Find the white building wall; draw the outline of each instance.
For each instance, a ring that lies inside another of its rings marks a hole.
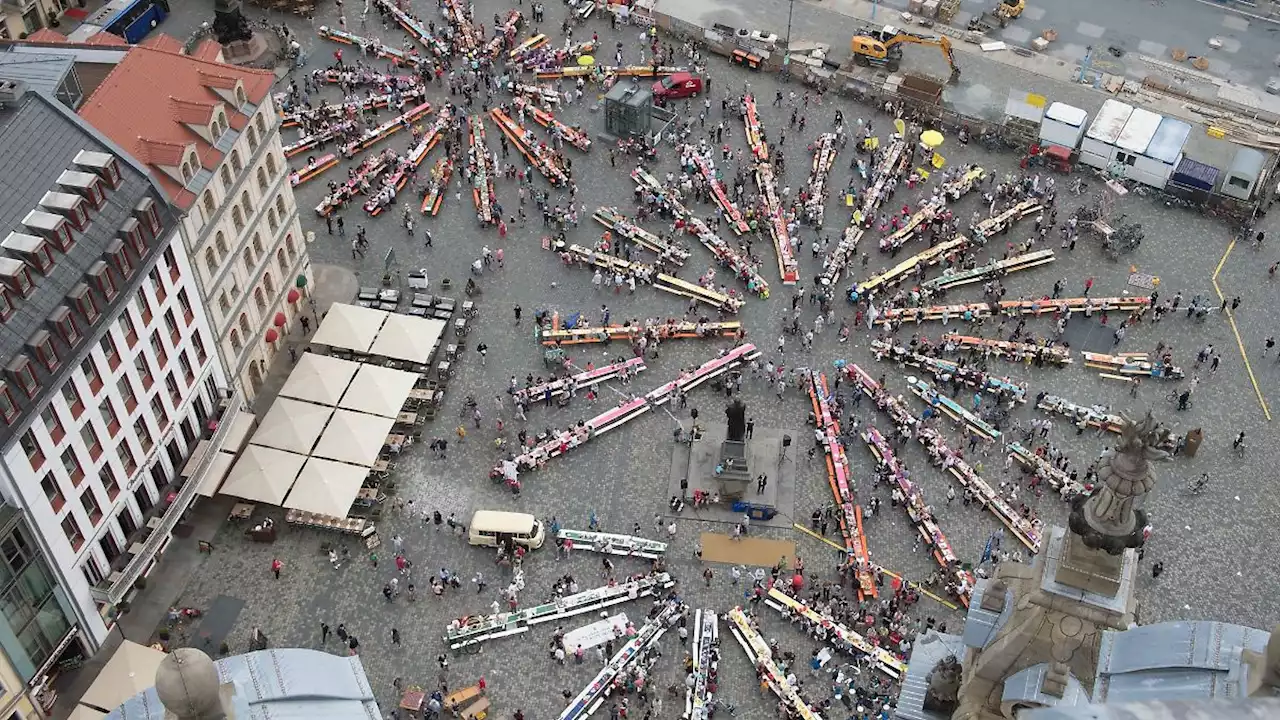
[[[283,331],[293,330],[306,300],[291,304],[284,300],[299,275],[308,275],[308,286],[300,291],[305,296],[310,290],[310,264],[279,135],[279,118],[272,99],[268,96],[217,168],[213,168],[214,176],[184,219],[184,228],[224,363],[250,402],[276,353],[286,348],[284,342],[267,343],[265,337],[277,312],[284,312],[287,321]]]
[[[164,504],[163,486],[176,477],[204,431],[195,403],[203,402],[203,411],[212,415],[227,381],[184,246],[175,230],[166,251],[122,314],[98,322],[111,324],[109,332],[87,356],[31,428],[41,454],[29,458],[19,442],[2,458],[6,472],[54,564],[62,570],[67,591],[76,605],[86,639],[96,648],[110,631],[103,620],[104,609],[93,600],[89,587],[112,572],[105,549],[113,540],[120,553],[117,565],[128,559],[125,526],[144,527],[143,506]],[[184,292],[189,311],[183,305]]]

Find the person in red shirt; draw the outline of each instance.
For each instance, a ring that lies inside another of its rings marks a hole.
[[[275,579],[279,580],[280,576],[283,566],[282,560],[276,558],[271,561],[271,570],[275,578]]]

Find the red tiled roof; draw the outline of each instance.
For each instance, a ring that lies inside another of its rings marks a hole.
[[[68,39],[66,36],[53,30],[47,28],[43,28],[31,34],[27,37],[27,41],[35,43],[65,43]]]
[[[143,40],[139,45],[173,53],[181,53],[183,44],[173,37],[163,33],[156,33]]]
[[[85,41],[84,45],[101,46],[111,46],[115,47],[122,46],[129,46],[125,39],[104,30],[93,35]]]
[[[217,62],[222,51],[222,46],[215,40],[211,38],[202,41],[194,50],[191,54],[199,59],[211,62]]]
[[[80,115],[102,133],[149,165],[172,166],[180,162],[182,149],[194,142],[204,168],[214,168],[222,161],[222,154],[186,125],[207,123],[214,106],[223,104],[231,128],[242,129],[249,120],[216,91],[228,91],[240,80],[250,103],[259,104],[267,98],[275,77],[270,71],[240,68],[154,47],[133,46],[79,109]],[[167,175],[153,168],[152,175],[178,206],[189,209],[196,198]],[[193,108],[203,108],[196,118]]]

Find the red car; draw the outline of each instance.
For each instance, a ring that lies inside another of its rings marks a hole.
[[[699,76],[686,72],[680,72],[668,76],[653,84],[652,93],[655,100],[660,103],[667,100],[673,100],[696,96],[703,91],[703,79]]]

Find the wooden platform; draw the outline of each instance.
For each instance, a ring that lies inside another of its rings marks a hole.
[[[748,536],[736,541],[730,536],[716,533],[702,533],[700,539],[703,550],[703,561],[708,562],[745,565],[749,567],[773,567],[781,557],[786,557],[789,567],[794,562],[796,547],[794,542],[752,537]]]

